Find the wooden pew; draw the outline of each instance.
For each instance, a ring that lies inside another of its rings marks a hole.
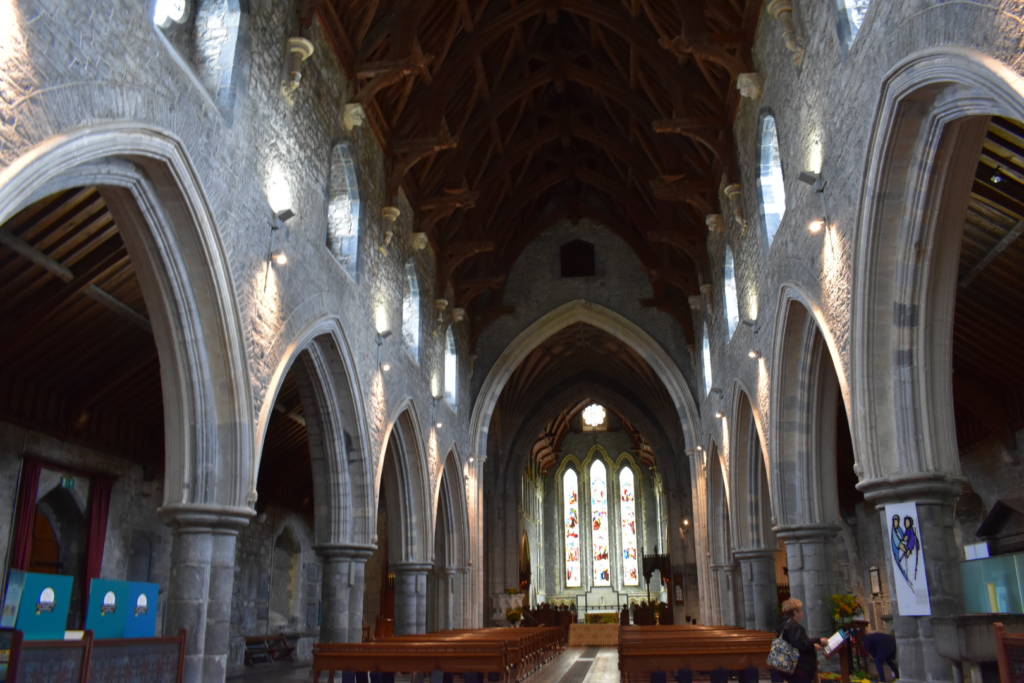
[[[333,677],[334,671],[395,673],[400,672],[428,672],[494,674],[505,680],[515,681],[522,679],[556,654],[564,646],[563,631],[558,626],[532,628],[494,628],[474,630],[457,630],[397,636],[364,644],[341,644],[319,643],[314,646],[314,680],[323,672]],[[393,656],[395,648],[399,648],[400,656]]]
[[[89,663],[89,673],[88,680],[97,683],[183,683],[187,631],[183,628],[176,636],[145,638],[115,639],[93,639]]]
[[[620,630],[619,663],[622,680],[646,680],[653,674],[664,672],[671,675],[687,669],[691,672],[724,670],[733,671],[751,669],[764,670],[774,633],[726,627],[680,626],[623,626]]]
[[[89,661],[92,643],[92,632],[87,630],[81,640],[48,640],[36,641],[24,640],[21,631],[16,631],[13,636],[12,648],[8,665],[7,678],[8,683],[86,683],[88,679]]]
[[[326,673],[328,683],[335,683],[335,672],[368,672],[372,674],[418,673],[439,671],[445,673],[496,675],[502,681],[509,680],[511,663],[505,642],[486,641],[482,642],[462,641],[420,642],[410,641],[375,641],[370,643],[315,643],[313,650],[313,683],[320,683],[322,673]]]

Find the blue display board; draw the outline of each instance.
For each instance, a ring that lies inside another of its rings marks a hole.
[[[124,636],[126,617],[133,605],[130,604],[133,583],[121,581],[98,579],[91,579],[85,629],[92,630],[96,639],[120,638]]]
[[[146,638],[155,637],[157,621],[159,597],[159,585],[153,583],[133,582],[128,584],[127,600],[125,604],[125,615],[124,638]]]
[[[71,600],[73,577],[51,574],[25,573],[22,595],[18,612],[16,627],[22,631],[26,640],[62,640],[64,635]]]

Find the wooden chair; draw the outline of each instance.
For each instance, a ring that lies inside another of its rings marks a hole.
[[[1008,633],[1002,622],[993,622],[993,629],[995,634],[1000,683],[1024,683],[1024,634]]]

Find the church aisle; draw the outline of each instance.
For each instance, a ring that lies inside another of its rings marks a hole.
[[[568,648],[534,675],[526,679],[530,683],[602,683],[619,680],[617,650],[612,647],[601,648],[588,647],[586,648]]]

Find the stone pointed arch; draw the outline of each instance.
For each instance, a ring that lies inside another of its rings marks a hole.
[[[429,476],[430,471],[413,403],[408,400],[398,407],[396,417],[390,421],[384,436],[382,448],[376,461],[375,482],[376,499],[379,499],[381,488],[387,485],[393,486],[397,495],[393,501],[390,496],[388,502],[400,523],[400,537],[396,539],[398,552],[392,559],[397,562],[412,563],[428,563],[433,541],[431,494]],[[396,481],[388,483],[384,481],[386,458],[391,458],[394,466]]]
[[[771,496],[769,458],[765,447],[766,441],[762,416],[750,399],[750,393],[742,382],[737,380],[733,394],[732,421],[729,477],[733,514],[731,518],[734,547],[741,550],[761,549],[774,546],[775,540],[771,532],[774,516],[774,501]]]
[[[352,352],[340,320],[332,316],[313,322],[292,341],[281,345],[279,362],[272,376],[257,418],[257,461],[254,466],[252,486],[254,490],[262,455],[262,446],[279,390],[286,376],[297,361],[303,364],[308,380],[301,385],[302,400],[308,411],[307,424],[312,442],[319,445],[315,452],[311,449],[315,506],[317,511],[314,521],[316,543],[321,546],[341,544],[369,545],[374,533],[374,474],[366,445],[369,441],[364,401]]]
[[[185,508],[205,507],[213,514],[235,516],[243,523],[252,513],[251,486],[253,464],[252,401],[244,339],[231,276],[214,218],[193,165],[181,142],[167,132],[131,122],[98,124],[42,142],[0,171],[0,223],[34,200],[72,186],[93,185],[100,187],[116,219],[138,277],[152,325],[160,362],[165,432],[164,512],[170,516]]]
[[[961,230],[954,207],[962,207],[970,183],[987,117],[1002,116],[1024,121],[1024,79],[1002,63],[971,49],[944,48],[921,51],[900,62],[886,77],[881,90],[867,156],[857,234],[854,269],[852,345],[853,411],[851,426],[855,441],[867,455],[860,487],[870,500],[879,488],[904,498],[918,497],[933,489],[947,496],[957,489],[960,472],[952,405],[952,326]]]
[[[434,552],[434,610],[438,613],[433,616],[434,625],[438,628],[459,628],[467,621],[467,571],[469,564],[469,524],[467,503],[462,471],[457,454],[452,450],[445,456],[435,493],[434,510],[435,549],[440,547],[443,551],[443,557]]]
[[[782,286],[776,312],[772,367],[773,377],[770,393],[771,426],[769,430],[770,476],[777,526],[828,525],[837,515],[834,497],[824,497],[821,482],[834,480],[835,458],[821,457],[819,437],[828,428],[821,422],[829,416],[820,410],[832,393],[837,391],[849,418],[850,412],[849,388],[835,341],[818,307],[796,286],[789,284]],[[835,388],[830,385],[825,363],[831,363],[837,382]]]
[[[526,356],[552,335],[564,328],[577,323],[585,323],[601,330],[629,345],[655,370],[673,401],[686,443],[695,445],[699,413],[691,391],[677,364],[659,344],[642,328],[613,310],[583,299],[577,299],[559,306],[537,320],[519,334],[509,343],[490,369],[475,400],[470,423],[470,436],[476,458],[486,458],[488,430],[495,406],[508,379]]]

